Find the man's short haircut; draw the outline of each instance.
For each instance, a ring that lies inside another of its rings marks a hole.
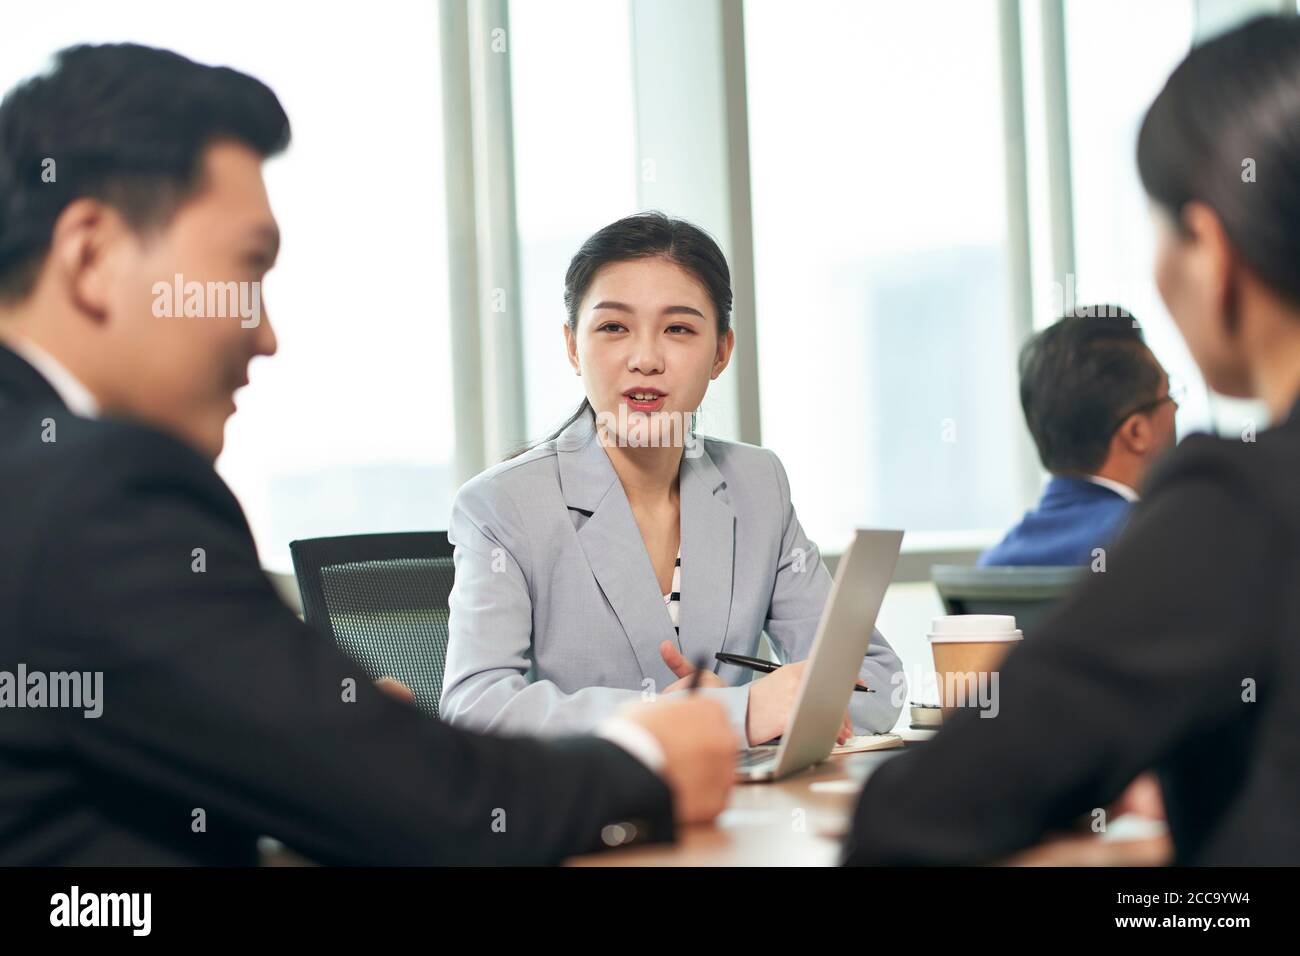
[[[19,84],[0,101],[0,300],[21,300],[31,292],[49,248],[56,219],[72,201],[88,196],[112,205],[136,231],[164,225],[199,186],[203,151],[215,141],[229,139],[246,145],[265,158],[286,149],[291,136],[288,118],[274,93],[264,83],[230,68],[200,65],[173,52],[131,44],[68,47],[57,54],[50,69]]]
[[[1158,398],[1164,375],[1145,344],[1140,327],[1128,312],[1114,305],[1080,308],[1028,339],[1019,356],[1020,398],[1026,421],[1044,467],[1054,473],[1093,474],[1104,464],[1115,429],[1127,415]]]

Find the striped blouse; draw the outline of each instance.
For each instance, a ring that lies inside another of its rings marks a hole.
[[[675,633],[680,634],[679,623],[680,591],[681,555],[679,548],[674,567],[671,586],[671,593],[663,595],[663,599],[674,628]]]

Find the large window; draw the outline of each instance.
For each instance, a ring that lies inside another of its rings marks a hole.
[[[1187,384],[1187,398],[1178,415],[1181,432],[1209,426],[1208,397],[1192,358],[1163,305],[1153,279],[1154,233],[1136,164],[1137,137],[1143,117],[1172,70],[1191,48],[1196,25],[1193,0],[1148,0],[1137,4],[1120,0],[1068,0],[1065,24],[1073,196],[1076,297],[1079,303],[1116,303],[1128,308],[1141,323],[1148,342],[1169,373]]]
[[[468,390],[523,388],[527,436],[543,436],[575,407],[583,393],[563,354],[563,276],[570,258],[590,232],[639,208],[638,195],[679,196],[680,210],[744,250],[745,217],[729,204],[744,191],[727,149],[747,108],[757,328],[738,321],[737,333],[758,338],[757,380],[746,374],[738,401],[760,401],[762,441],[783,457],[807,531],[831,552],[859,525],[896,526],[979,544],[1006,526],[1032,499],[1038,471],[1016,401],[1016,351],[1029,326],[1011,286],[1032,259],[1033,321],[1051,321],[1039,302],[1044,285],[1072,283],[1075,300],[1120,302],[1139,316],[1161,361],[1190,387],[1179,428],[1224,426],[1226,403],[1210,398],[1151,281],[1152,235],[1133,153],[1143,111],[1189,46],[1207,9],[1239,13],[1257,3],[1199,4],[1193,0],[1065,0],[1065,68],[1074,276],[1051,275],[1052,191],[1045,102],[1061,67],[1037,32],[1047,4],[1021,0],[1025,89],[1003,89],[1002,46],[1013,37],[998,0],[744,2],[745,87],[729,72],[740,19],[712,5],[623,0],[507,0],[511,108],[473,121],[513,137],[515,223],[472,210],[469,234],[518,243],[520,288],[503,290],[520,304],[524,382],[492,383],[467,363]],[[482,429],[484,415],[475,400],[451,408],[450,322],[482,322],[449,306],[438,3],[429,0],[293,3],[67,0],[53,14],[34,8],[0,38],[0,84],[6,88],[68,43],[130,40],[170,47],[204,62],[229,64],[266,80],[282,98],[294,124],[295,146],[266,169],[285,244],[265,293],[282,351],[254,365],[218,467],[247,510],[265,564],[284,570],[291,538],[445,526],[452,487],[453,420]],[[698,189],[648,190],[640,156],[672,137]],[[458,127],[449,142],[488,189],[501,189],[499,157],[476,155]],[[1007,183],[1019,146],[1005,104],[1025,103],[1029,184]],[[1011,227],[1029,215],[1031,257]]]
[[[999,528],[1019,510],[1024,464],[1017,459],[1018,412],[1014,402],[1014,343],[1008,299],[1008,254],[998,15],[992,0],[945,0],[918,5],[816,0],[800,4],[796,17],[786,5],[750,1],[745,8],[763,441],[786,463],[804,526],[823,547],[838,547],[855,525],[895,526],[915,531]]]
[[[566,315],[563,302],[563,280],[569,261],[586,237],[600,227],[637,210],[630,14],[626,0],[513,0],[509,6],[518,234],[523,301],[523,332],[527,426],[530,437],[541,437],[570,414],[584,396],[582,385],[565,358],[562,330]]]
[[[203,62],[228,65],[257,76],[277,91],[293,123],[294,144],[288,154],[267,165],[270,197],[284,237],[279,263],[266,281],[267,314],[279,335],[280,354],[254,363],[218,466],[248,513],[265,566],[288,570],[290,539],[330,534],[445,527],[450,498],[452,431],[449,382],[445,227],[436,4],[409,0],[307,5],[240,0],[193,4],[162,0],[107,4],[92,1],[60,3],[57,16],[26,15],[22,29],[0,31],[0,85],[6,87],[40,68],[53,51],[73,43],[131,41],[170,48]]]
[[[1178,414],[1179,434],[1204,430],[1236,435],[1245,427],[1262,428],[1267,422],[1268,414],[1261,402],[1231,399],[1209,392],[1181,337],[1161,301],[1152,276],[1154,234],[1148,223],[1147,203],[1136,170],[1136,138],[1146,110],[1170,74],[1192,45],[1239,24],[1254,14],[1275,12],[1276,6],[1255,2],[1207,5],[1188,0],[1146,0],[1138,4],[1115,0],[1071,0],[1065,5],[1077,280],[1083,297],[1123,303],[1140,319],[1151,347],[1168,371],[1188,385],[1187,398]]]

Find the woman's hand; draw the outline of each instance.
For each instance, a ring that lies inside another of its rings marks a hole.
[[[750,746],[757,746],[785,733],[807,662],[801,661],[782,666],[751,683],[746,726]],[[847,711],[836,737],[836,744],[842,744],[855,733]]]
[[[689,688],[696,668],[685,658],[671,641],[665,640],[660,645],[661,656],[666,664],[679,679],[662,690],[664,694],[676,692]],[[724,687],[729,686],[712,671],[704,670],[700,675],[697,687]]]
[[[1146,772],[1135,778],[1125,790],[1107,810],[1108,816],[1112,820],[1125,815],[1131,814],[1154,820],[1166,820],[1161,787],[1154,773]]]

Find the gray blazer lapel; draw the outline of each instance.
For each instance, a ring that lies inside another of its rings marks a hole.
[[[656,584],[657,579],[624,490],[603,447],[596,438],[590,420],[584,420],[566,430],[557,447],[561,487],[568,507],[577,513],[578,539],[592,572],[624,629],[644,677],[653,677],[659,688],[676,679],[663,662],[658,647],[663,640],[675,641],[675,632]]]
[[[716,669],[714,654],[722,648],[728,627],[733,591],[735,531],[735,516],[727,494],[725,480],[707,453],[703,452],[699,457],[683,459],[680,482],[682,555],[679,625],[683,654],[693,662],[704,656],[708,669]]]

